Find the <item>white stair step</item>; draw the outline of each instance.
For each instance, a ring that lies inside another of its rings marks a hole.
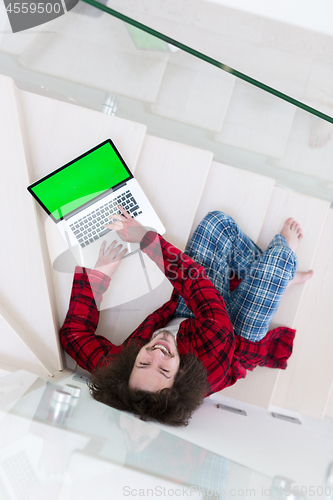
[[[195,216],[191,232],[191,236],[201,220],[209,211],[220,210],[232,216],[242,229],[253,241],[257,242],[263,224],[273,191],[275,182],[274,179],[256,174],[215,162],[213,161],[198,209]],[[238,398],[237,386],[222,390],[222,394],[239,399],[245,398],[243,392]],[[238,381],[237,384],[243,381]]]
[[[232,146],[256,153],[278,158],[282,157],[290,134],[296,109],[295,107],[245,82],[237,80],[231,97],[230,102],[221,131],[215,137],[216,141]]]
[[[25,132],[29,146],[32,168],[31,176],[32,182],[44,176],[109,138],[113,141],[130,169],[134,173],[146,132],[146,127],[140,124],[112,116],[106,114],[25,91],[20,91],[21,107],[25,124]]]
[[[163,76],[169,53],[155,50],[138,50],[125,24],[121,21],[109,15],[103,15],[98,20],[98,32],[96,28],[96,17],[72,12],[53,21],[54,32],[45,32],[20,54],[20,62],[32,70],[109,92],[148,102],[154,102]]]
[[[47,359],[44,361],[45,354],[41,352],[39,346],[35,342],[29,331],[25,330],[9,312],[0,303],[0,325],[1,347],[1,362],[9,366],[15,367],[16,369],[21,368],[43,376],[53,376],[54,368]]]
[[[0,382],[0,404],[2,412],[0,419],[1,425],[3,426],[4,422],[1,422],[4,419],[6,419],[7,414],[20,399],[31,387],[38,379],[38,374],[30,373],[26,372],[22,370],[16,370],[16,373],[7,373],[10,377],[5,376],[1,377]]]
[[[140,183],[167,230],[165,235],[166,239],[182,250],[185,248],[190,229],[209,173],[214,153],[152,136],[147,136],[145,140],[135,176]]]
[[[178,51],[170,56],[156,100],[152,108],[155,114],[194,126],[217,132],[221,130],[235,82],[234,77],[218,68],[181,51]]]
[[[317,135],[323,139],[333,133],[333,124],[320,119],[317,119],[300,109],[297,109],[291,133],[283,156],[276,164],[276,166],[288,170],[319,179],[323,180],[326,188],[332,189],[333,177],[332,161],[333,149],[333,141],[329,141],[324,147],[310,147],[309,143],[313,135]],[[325,108],[321,105],[321,111],[331,116],[332,114],[332,107]],[[331,82],[331,78],[327,77],[327,82]]]
[[[274,179],[239,169],[220,163],[213,161],[209,173],[198,208],[195,215],[191,232],[191,236],[203,217],[210,211],[219,210],[224,212],[232,216],[240,227],[252,240],[256,242],[259,236],[275,183]]]
[[[302,414],[317,418],[323,418],[333,379],[333,347],[331,309],[333,301],[333,210],[330,209],[325,223],[323,232],[319,242],[319,246],[313,264],[314,276],[304,287],[304,292],[295,323],[297,331],[294,346],[294,353],[288,364],[288,369],[280,373],[272,399],[272,404],[297,411]]]
[[[300,223],[303,229],[304,237],[297,252],[299,263],[299,271],[309,270],[312,266],[314,258],[322,231],[329,206],[328,202],[280,188],[275,186],[258,241],[259,246],[263,249],[267,247],[274,235],[280,232],[286,219],[291,216]],[[266,408],[269,406],[277,380],[282,371],[263,367],[257,367],[254,371],[248,373],[245,379],[241,379],[232,387],[223,390],[224,395]],[[302,296],[305,287],[291,287],[287,290],[272,321],[271,328],[279,326],[295,327],[295,320]],[[297,351],[294,350],[292,357],[297,357]],[[302,332],[298,331],[297,335],[301,336]]]
[[[33,28],[33,33],[28,32],[21,32],[15,33],[15,37],[11,35],[9,22],[8,20],[7,31],[1,36],[0,41],[0,48],[2,52],[8,53],[14,55],[19,55],[25,50],[40,36],[40,32],[45,29],[42,25]]]
[[[44,176],[108,138],[112,139],[131,170],[135,172],[137,163],[146,132],[146,126],[70,104],[22,91],[20,92],[21,104],[32,167],[30,175],[30,183]],[[67,246],[56,227],[54,223],[38,205],[36,209],[41,228],[41,235],[46,234],[49,257],[52,264],[62,253],[67,251]],[[52,277],[55,299],[58,311],[59,325],[62,324],[68,308],[73,272],[59,272],[52,268]]]
[[[1,366],[8,366],[13,371],[20,369],[24,369],[30,372],[45,378],[45,377],[52,376],[55,370],[52,366],[49,370],[40,360],[36,355],[32,340],[26,343],[22,338],[26,338],[26,335],[23,329],[18,325],[14,323],[16,327],[15,331],[8,323],[1,314],[0,317],[0,331],[1,353]]]
[[[194,215],[200,200],[212,159],[213,153],[151,136],[146,136],[136,171],[136,177],[166,228],[165,238],[182,250],[185,248],[193,221]],[[162,273],[148,257],[143,255],[148,277],[143,283],[142,293],[138,294],[136,299],[118,306],[107,311],[102,310],[98,332],[106,336],[115,343],[119,344],[123,342],[132,331],[144,320],[146,316],[155,310],[171,297],[172,287]],[[143,270],[141,264],[128,280],[130,285],[136,282],[140,284]],[[122,264],[117,271],[117,277],[119,285],[127,286],[125,281],[122,277]],[[115,294],[112,282],[108,294]],[[150,293],[145,292],[147,284],[151,289]],[[107,304],[107,297],[103,303],[103,309]]]
[[[263,249],[267,247],[274,235],[280,232],[286,219],[290,217],[294,218],[301,225],[304,237],[296,253],[298,258],[299,265],[298,271],[307,271],[312,267],[329,208],[330,203],[327,201],[297,193],[275,186],[271,200],[259,238],[258,245]],[[280,306],[272,321],[273,326],[277,326],[281,325],[290,327],[294,327],[294,323],[297,313],[304,287],[293,287],[287,290],[280,304]]]
[[[13,81],[7,77],[0,77],[1,96],[0,137],[0,144],[2,155],[0,194],[3,209],[0,221],[2,239],[5,244],[1,245],[1,283],[0,288],[1,300],[3,307],[20,327],[20,332],[25,332],[32,344],[38,357],[50,371],[57,371],[62,368],[62,363],[57,335],[56,318],[54,309],[49,297],[50,283],[47,278],[48,272],[41,249],[38,229],[36,221],[34,203],[26,188],[30,181],[28,176],[24,145],[24,138],[21,134],[21,119],[17,102],[17,97]]]

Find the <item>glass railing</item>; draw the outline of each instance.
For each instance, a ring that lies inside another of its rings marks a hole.
[[[296,191],[333,201],[333,173],[331,162],[333,147],[333,118],[313,104],[292,97],[230,66],[225,65],[223,60],[218,60],[139,23],[94,0],[85,0],[65,15],[45,25],[17,34],[3,33],[0,44],[0,63],[1,73],[11,76],[19,87],[71,102],[145,124],[151,134],[214,152],[214,160],[274,178],[278,184]],[[200,22],[196,30],[200,32]]]
[[[85,385],[70,377],[67,384],[55,385],[29,372],[20,370],[0,379],[0,498],[20,498],[30,500],[42,498],[62,500],[88,500],[93,497],[102,498],[144,497],[149,498],[184,498],[223,500],[230,497],[260,498],[263,490],[270,492],[281,487],[281,483],[233,461],[171,434],[161,426],[144,422],[133,416],[99,403],[91,398]]]
[[[333,197],[333,172],[331,161],[333,150],[333,121],[328,91],[330,80],[327,68],[322,70],[322,88],[317,88],[314,81],[310,81],[306,98],[300,99],[300,92],[285,93],[279,67],[273,66],[280,74],[274,86],[268,77],[272,72],[269,65],[261,72],[257,52],[252,53],[253,64],[247,73],[241,71],[239,47],[230,34],[229,44],[221,51],[226,57],[217,57],[212,47],[226,42],[224,33],[217,37],[216,18],[209,32],[207,15],[219,7],[208,2],[200,2],[207,10],[200,22],[193,13],[190,28],[184,26],[182,16],[177,25],[174,9],[164,12],[164,20],[157,12],[157,5],[150,2],[140,7],[122,1],[122,6],[110,1],[120,12],[93,0],[84,0],[65,15],[45,25],[13,35],[5,30],[0,41],[0,72],[12,77],[20,88],[39,93],[145,124],[150,134],[214,152],[215,161],[271,177],[280,185],[293,190],[332,201]],[[235,38],[237,30],[232,31],[236,12],[227,9],[224,14],[230,13],[230,26],[223,15],[223,25]],[[257,46],[263,36],[263,28],[252,25],[253,36],[257,27]],[[251,31],[249,26],[241,38],[242,44]],[[167,35],[155,29],[163,26],[169,30]],[[140,22],[145,12],[148,27]],[[243,51],[243,58],[248,61],[250,53]],[[309,98],[311,86],[313,90],[313,101]],[[127,17],[128,11],[133,12],[133,19]]]
[[[97,4],[96,0],[83,0],[92,5],[108,4],[105,11],[129,23],[135,22],[136,25],[158,37],[167,35],[176,42],[177,46],[211,62],[231,69],[235,75],[263,88],[268,87],[279,95],[283,93],[287,98],[297,100],[331,117],[333,110],[329,73],[332,62],[331,53],[333,29],[328,23],[322,22],[327,26],[319,26],[318,16],[312,24],[312,28],[300,28],[299,23],[305,20],[291,12],[285,22],[239,10],[241,1],[235,3],[235,8],[230,8],[231,1],[225,0],[196,0],[180,3],[175,0],[145,0],[137,3],[132,0],[111,0]],[[251,4],[244,9],[251,10]],[[307,6],[307,15],[311,9]],[[327,12],[329,19],[331,13]]]

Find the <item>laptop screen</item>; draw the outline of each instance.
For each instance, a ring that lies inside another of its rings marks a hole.
[[[49,215],[57,221],[89,204],[93,200],[133,177],[127,166],[112,142],[109,139],[101,144],[28,187],[29,191]]]

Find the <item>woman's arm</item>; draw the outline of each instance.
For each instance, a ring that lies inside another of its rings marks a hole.
[[[105,249],[105,243],[102,244],[98,260],[94,270],[77,267],[75,272],[69,307],[64,323],[60,331],[60,338],[61,344],[67,353],[76,360],[81,367],[89,371],[95,369],[98,363],[103,356],[120,351],[121,346],[115,346],[108,340],[102,336],[94,335],[98,325],[99,315],[99,310],[103,294],[107,289],[109,285],[111,277],[118,268],[121,260],[126,251],[119,252],[120,248],[115,246],[115,242]]]
[[[140,247],[157,265],[169,280],[177,292],[179,292],[184,299],[187,305],[194,313],[196,321],[201,323],[206,322],[206,327],[207,331],[214,322],[216,328],[221,327],[233,337],[233,329],[222,297],[211,282],[206,276],[204,268],[195,263],[191,258],[169,243],[154,231],[149,231],[133,218],[119,205],[122,215],[116,214],[110,216],[114,221],[106,227],[117,231],[118,235],[125,241],[137,243],[140,243]]]
[[[185,254],[165,240],[155,232],[150,231],[145,234],[140,244],[141,250],[145,252],[157,265],[184,299],[187,305],[194,314],[196,319],[201,322],[208,319],[225,324],[227,316],[224,301],[222,297],[208,278],[205,273],[204,267],[200,266]]]

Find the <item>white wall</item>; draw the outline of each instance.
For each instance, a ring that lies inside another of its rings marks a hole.
[[[333,459],[333,419],[318,420],[300,415],[294,412],[273,407],[268,410],[225,397],[220,394],[215,394],[206,400],[200,409],[196,412],[187,428],[175,429],[163,427],[171,433],[256,471],[272,478],[276,475],[289,478],[295,481],[298,485],[307,487],[324,485],[328,465]],[[271,410],[287,415],[298,417],[302,424],[300,425],[272,418]],[[246,417],[215,408],[218,402],[247,411]]]
[[[210,2],[219,4],[261,16],[319,32],[333,36],[333,4],[332,0],[299,0],[244,0],[207,0]]]
[[[276,407],[270,407],[269,410],[228,398],[219,393],[205,399],[203,404],[193,416],[188,426],[184,428],[174,428],[155,423],[150,424],[181,438],[224,457],[269,478],[276,476],[286,477],[295,481],[299,486],[314,487],[324,486],[329,463],[333,461],[333,419],[318,420]],[[90,422],[99,422],[98,435],[113,435],[113,447],[118,447],[117,457],[121,460],[121,440],[108,415],[111,411],[108,407],[90,400],[88,389],[84,383],[73,382],[72,375],[59,382],[61,386],[67,383],[78,385],[82,388],[80,417],[75,428],[84,434]],[[300,418],[301,425],[279,420],[271,416],[272,411]],[[216,408],[217,402],[247,411],[247,417]],[[267,480],[264,476],[260,480],[264,486]],[[246,479],[246,470],[241,474]],[[233,470],[238,468],[233,464]],[[316,498],[321,499],[319,494]]]
[[[321,421],[299,415],[289,411],[273,408],[281,413],[297,416],[303,424],[298,425],[273,418],[271,414],[272,408],[268,410],[230,399],[218,393],[206,399],[202,407],[195,413],[187,428],[174,428],[157,424],[149,424],[218,454],[256,472],[259,484],[267,485],[267,478],[260,475],[272,478],[276,475],[292,479],[300,486],[317,488],[324,484],[328,464],[333,460],[333,419],[327,418]],[[110,417],[113,411],[106,406],[91,400],[87,388],[84,383],[73,381],[71,375],[61,381],[60,385],[67,383],[78,385],[82,390],[79,412],[75,414],[75,426],[71,423],[71,428],[84,435],[94,435],[102,438],[112,436],[112,456],[117,456],[117,461],[121,462],[125,459],[122,433]],[[29,421],[35,413],[40,401],[44,385],[27,394],[16,406],[16,412],[25,414]],[[247,411],[247,417],[216,408],[216,403],[223,403]],[[233,471],[241,469],[233,466]],[[98,424],[91,427],[93,421]]]

